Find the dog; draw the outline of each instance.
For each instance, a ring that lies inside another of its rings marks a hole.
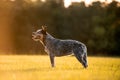
[[[78,41],[74,40],[63,40],[55,38],[52,36],[47,32],[47,28],[46,26],[42,26],[42,29],[38,29],[37,31],[32,33],[32,39],[35,41],[40,41],[43,45],[45,48],[45,52],[47,52],[50,58],[51,65],[52,67],[56,66],[54,64],[54,58],[57,57],[68,55],[72,54],[73,53],[77,59],[83,66],[85,68],[89,67],[88,66],[87,59],[87,50],[86,46],[82,43]]]

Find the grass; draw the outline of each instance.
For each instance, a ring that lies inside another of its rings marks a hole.
[[[60,57],[56,58],[55,63],[56,63],[56,67],[55,68],[51,68],[49,58],[48,56],[29,56],[25,55],[7,56],[1,55],[0,58],[0,80],[120,80],[120,58],[110,57],[88,57],[89,65],[90,66],[86,69],[84,69],[80,63],[79,63],[75,57],[66,56],[64,57]]]

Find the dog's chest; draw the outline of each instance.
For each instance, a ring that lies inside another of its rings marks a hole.
[[[46,46],[45,45],[45,49],[44,49],[46,53],[50,54],[48,53],[50,53]]]

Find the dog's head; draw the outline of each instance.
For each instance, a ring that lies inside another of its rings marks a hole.
[[[46,30],[46,26],[42,26],[42,29],[38,29],[37,31],[32,33],[32,39],[35,41],[43,41],[44,36],[47,34]]]

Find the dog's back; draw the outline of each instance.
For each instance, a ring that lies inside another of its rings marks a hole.
[[[75,40],[65,40],[55,39],[51,40],[49,38],[46,42],[46,46],[49,51],[50,49],[50,53],[51,52],[56,56],[60,56],[72,54],[74,49],[76,48],[74,47],[79,47],[82,53],[84,51],[82,50],[86,50],[86,48],[84,44]],[[49,40],[49,41],[48,42],[48,40]],[[84,48],[84,49],[83,49],[83,48]]]

